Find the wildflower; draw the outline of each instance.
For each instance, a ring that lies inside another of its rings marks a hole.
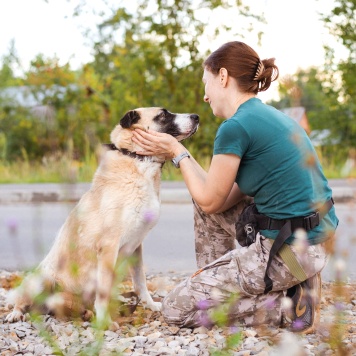
[[[152,222],[157,218],[156,214],[152,211],[146,211],[144,214],[144,219],[147,223],[151,223]]]
[[[18,222],[16,218],[9,218],[6,224],[8,229],[9,229],[10,233],[14,234],[15,233],[17,232],[18,226]]]
[[[337,259],[335,262],[334,267],[335,265],[335,271],[340,273],[344,271],[345,271],[346,266],[345,261],[341,259]]]
[[[291,309],[293,305],[292,299],[288,297],[283,297],[281,301],[281,303],[282,309],[286,311],[291,310]]]
[[[44,288],[44,281],[41,275],[37,274],[34,274],[27,279],[23,285],[24,292],[32,297],[35,297],[42,293]]]
[[[237,326],[236,326],[231,326],[229,329],[229,334],[231,335],[236,334],[241,331],[240,330]]]
[[[302,319],[297,318],[293,323],[293,328],[296,330],[300,330],[304,328],[304,323]]]
[[[209,301],[207,300],[201,300],[197,302],[197,308],[200,310],[205,310],[209,309],[210,305]]]
[[[63,297],[59,294],[55,294],[50,296],[46,299],[46,305],[50,310],[54,310],[54,311],[62,308],[64,303],[64,301]]]
[[[276,302],[275,304],[275,299],[272,297],[270,297],[266,299],[265,305],[267,310],[269,310],[274,309]]]
[[[295,231],[295,240],[294,245],[296,250],[301,254],[305,253],[307,249],[309,244],[308,243],[307,234],[305,230],[300,228]]]
[[[334,306],[337,311],[342,311],[346,308],[345,307],[344,303],[340,302],[336,301],[338,302],[335,302]]]
[[[346,268],[346,264],[344,260],[340,259],[337,259],[334,264],[335,269],[336,279],[338,280],[342,279],[342,275]]]
[[[208,329],[210,329],[214,324],[208,315],[205,311],[203,311],[200,316],[200,324]]]

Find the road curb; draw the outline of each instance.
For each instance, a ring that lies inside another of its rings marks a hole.
[[[54,183],[37,183],[33,184],[0,184],[0,204],[57,202],[77,202],[85,192],[89,190],[91,183],[60,184]],[[166,182],[162,182],[161,193],[161,199],[162,203],[182,204],[191,202],[191,197],[189,192],[183,182]],[[356,184],[349,185],[346,184],[342,186],[331,186],[333,190],[333,196],[335,201],[340,203],[352,201],[356,201]]]

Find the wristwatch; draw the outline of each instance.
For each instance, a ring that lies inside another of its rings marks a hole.
[[[176,157],[172,159],[172,162],[176,168],[179,168],[180,167],[179,163],[182,159],[186,157],[190,158],[190,154],[189,156],[188,152],[184,152],[182,153]]]

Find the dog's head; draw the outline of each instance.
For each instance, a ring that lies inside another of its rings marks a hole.
[[[113,144],[118,148],[124,148],[133,152],[140,150],[140,147],[132,142],[132,131],[137,128],[144,130],[151,130],[169,134],[175,137],[179,142],[191,136],[197,131],[199,124],[199,116],[195,114],[182,114],[172,113],[163,108],[155,107],[150,108],[139,108],[126,113],[112,132],[110,137]]]

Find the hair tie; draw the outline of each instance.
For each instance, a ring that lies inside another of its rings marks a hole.
[[[258,80],[265,69],[264,65],[263,65],[262,61],[259,61],[258,67],[257,68],[256,73],[253,79],[254,81]]]

